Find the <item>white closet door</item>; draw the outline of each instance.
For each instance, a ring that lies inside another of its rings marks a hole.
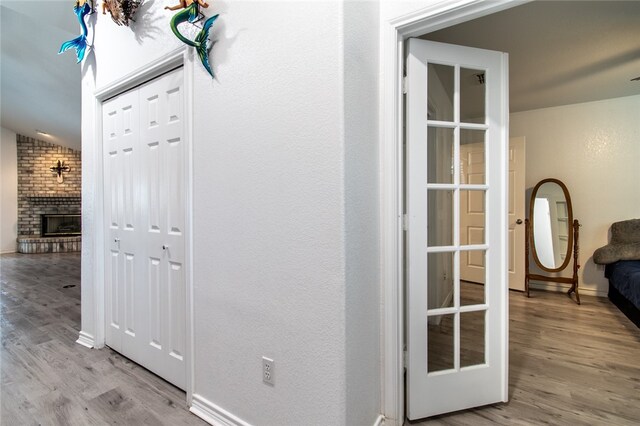
[[[106,340],[108,345],[132,359],[138,359],[140,354],[142,326],[137,310],[144,297],[139,284],[143,278],[140,262],[143,248],[138,244],[139,222],[139,187],[135,184],[139,175],[138,165],[140,161],[139,138],[139,115],[137,93],[129,91],[103,104],[103,146],[105,178],[105,205],[107,258],[105,267],[106,281]]]
[[[106,277],[107,325],[106,344],[179,387],[185,388],[186,372],[184,356],[186,341],[185,220],[186,211],[185,184],[187,175],[183,131],[183,79],[181,69],[158,78],[103,104],[105,191],[105,207],[108,224],[108,261]]]
[[[149,295],[146,317],[149,327],[145,353],[148,357],[148,368],[180,387],[184,389],[186,373],[184,356],[186,341],[185,228],[186,182],[184,138],[183,91],[182,70],[178,70],[146,84],[139,89],[141,127],[140,132],[141,149],[143,153],[140,167],[147,171],[141,182],[145,189],[141,198],[143,217],[140,239],[146,243],[145,268],[148,274],[145,285]]]

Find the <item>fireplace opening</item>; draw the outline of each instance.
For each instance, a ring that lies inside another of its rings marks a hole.
[[[74,236],[81,235],[81,215],[77,214],[42,214],[42,222],[41,233],[42,237],[69,236]]]

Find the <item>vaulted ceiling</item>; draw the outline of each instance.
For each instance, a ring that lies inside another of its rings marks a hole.
[[[640,94],[640,82],[629,81],[640,75],[640,1],[537,1],[429,34],[425,38],[445,42],[508,52],[510,56],[510,102],[512,111],[517,111]],[[1,56],[0,117],[2,126],[21,134],[51,141],[69,147],[80,149],[80,75],[82,64],[77,64],[73,51],[57,55],[61,43],[79,35],[78,21],[72,11],[73,1],[2,0],[0,7]],[[49,133],[47,137],[36,134],[36,129]]]
[[[81,65],[77,63],[73,51],[58,55],[58,51],[62,43],[78,36],[80,32],[78,22],[72,10],[74,3],[70,1],[7,1],[0,2],[0,80],[0,114],[1,126],[18,133],[80,150],[80,92]],[[51,136],[37,135],[36,129],[46,132]]]

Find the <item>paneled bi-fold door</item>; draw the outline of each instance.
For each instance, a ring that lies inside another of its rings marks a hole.
[[[186,174],[186,156],[184,138],[183,74],[180,68],[103,103],[104,190],[106,231],[105,290],[106,310],[106,344],[119,352],[181,388],[185,388],[186,284],[185,258]]]

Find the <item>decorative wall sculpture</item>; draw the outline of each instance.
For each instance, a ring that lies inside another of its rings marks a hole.
[[[173,32],[179,40],[186,44],[195,48],[202,64],[210,75],[213,77],[214,75],[209,62],[207,45],[210,28],[219,15],[217,14],[205,20],[202,28],[193,40],[186,38],[178,29],[178,25],[182,23],[187,22],[194,24],[205,17],[200,12],[200,6],[206,8],[210,5],[203,0],[180,0],[179,4],[171,7],[167,6],[164,9],[173,11],[179,9],[183,9],[175,14],[171,20],[170,25]]]
[[[58,53],[62,53],[67,50],[73,47],[76,51],[77,59],[77,63],[80,63],[84,58],[87,45],[87,39],[88,29],[84,18],[88,15],[94,12],[93,4],[93,0],[77,0],[73,10],[76,15],[79,22],[80,23],[81,33],[78,37],[63,43]]]
[[[58,160],[56,165],[52,167],[50,167],[51,172],[57,174],[57,182],[59,183],[63,183],[63,177],[62,173],[66,173],[70,171],[70,167],[68,167],[65,163],[65,161],[62,161]]]
[[[113,21],[118,25],[122,25],[129,26],[129,21],[135,22],[133,17],[138,9],[142,4],[144,0],[103,0],[102,7],[103,16],[108,11],[110,14]]]

